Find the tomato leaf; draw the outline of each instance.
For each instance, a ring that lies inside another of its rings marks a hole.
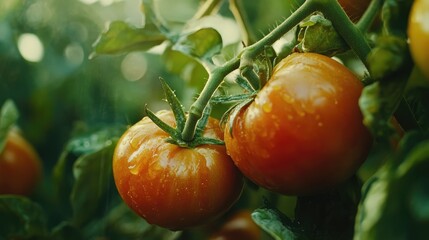
[[[75,180],[70,197],[73,210],[73,222],[78,226],[85,224],[96,217],[98,211],[103,204],[103,200],[107,193],[112,183],[112,162],[113,152],[117,141],[108,140],[102,148],[97,151],[90,154],[86,154],[78,158],[74,164],[73,169],[73,173]]]
[[[401,123],[406,129],[413,129],[418,130],[429,131],[429,88],[425,87],[415,87],[417,88],[410,89],[405,95],[403,100],[400,105],[398,111],[402,114],[398,114],[398,119]]]
[[[162,239],[165,240],[171,240],[178,239],[182,232],[180,231],[171,231],[165,228],[162,228],[155,225],[151,225],[142,218],[133,212],[128,206],[123,203],[121,203],[112,208],[108,215],[104,219],[104,231],[109,238],[110,239],[133,240],[137,239],[154,240]]]
[[[370,130],[375,137],[379,139],[387,139],[391,137],[394,132],[391,126],[391,118],[397,109],[401,101],[413,66],[407,45],[405,44],[403,39],[387,37],[381,37],[376,46],[371,52],[368,60],[371,76],[375,78],[377,81],[365,87],[359,100],[360,107],[364,116],[364,123]],[[385,65],[392,66],[386,68]]]
[[[61,222],[60,224],[53,229],[51,235],[53,240],[83,240],[84,238],[80,230],[74,226],[69,222]]]
[[[96,210],[101,203],[96,201],[102,201],[102,193],[109,189],[109,185],[106,182],[107,176],[111,175],[110,167],[111,161],[111,157],[115,142],[126,129],[122,126],[116,126],[112,127],[106,127],[101,130],[93,130],[86,132],[74,137],[69,141],[53,169],[53,187],[60,212],[63,218],[69,218],[75,216],[75,222],[80,223],[84,222],[91,218],[96,218]]]
[[[353,233],[354,217],[357,211],[357,206],[360,200],[361,182],[357,177],[353,177],[343,184],[322,194],[311,196],[298,196],[295,212],[295,218],[294,222],[299,225],[310,239],[345,239],[343,240],[352,239]]]
[[[0,112],[0,153],[2,152],[6,142],[9,131],[13,126],[15,124],[19,117],[19,113],[13,101],[11,100],[6,100],[3,105]]]
[[[145,112],[146,114],[152,121],[154,123],[160,128],[171,136],[175,139],[180,139],[180,132],[176,131],[178,130],[176,129],[164,122],[159,118],[156,116],[157,115],[147,108],[145,108]]]
[[[41,207],[37,203],[33,202],[27,198],[9,195],[0,196],[0,239],[21,239],[47,239],[47,223],[45,213]]]
[[[298,42],[297,49],[301,52],[314,52],[329,56],[333,56],[339,53],[349,50],[348,46],[344,40],[337,32],[334,28],[332,24],[329,20],[325,18],[319,13],[310,16],[309,20],[303,21],[300,25],[300,31],[298,35]]]
[[[372,78],[376,79],[380,79],[398,72],[402,66],[408,62],[411,62],[409,55],[408,45],[406,39],[401,38],[393,36],[380,36],[377,40],[376,46],[372,49],[369,55],[367,60],[369,65],[369,70]]]
[[[291,220],[286,217],[279,212],[273,209],[265,208],[257,209],[252,213],[252,217],[256,224],[258,225],[272,237],[276,240],[282,240],[289,239],[287,240],[300,239],[304,239],[299,232],[288,224],[284,224],[286,218],[286,222],[291,223]]]
[[[409,14],[413,1],[393,0],[385,0],[382,10],[381,15],[383,22],[383,28],[384,32],[394,35],[399,36],[403,38],[407,36],[408,21],[403,20],[409,18]]]
[[[165,35],[152,25],[145,26],[144,28],[137,28],[130,25],[122,21],[115,21],[110,23],[108,27],[99,37],[94,44],[94,51],[91,55],[108,54],[116,54],[125,53],[133,51],[146,51],[158,45],[159,45],[167,39]]]
[[[355,240],[363,239],[367,240],[384,239],[425,239],[427,236],[427,228],[429,221],[429,210],[428,206],[429,198],[429,180],[427,177],[427,172],[429,168],[429,135],[424,133],[410,132],[403,139],[400,144],[399,154],[395,155],[390,163],[379,170],[375,176],[365,185],[365,189],[362,201],[361,201],[356,219],[355,232]]]
[[[177,129],[177,131],[182,132],[184,128],[186,119],[185,113],[182,105],[174,92],[170,87],[165,81],[164,79],[160,78],[161,84],[163,88],[167,101],[171,108],[175,117]]]
[[[207,80],[209,75],[207,70],[200,61],[195,58],[183,53],[179,51],[174,50],[170,47],[164,51],[163,58],[165,62],[167,70],[174,74],[180,76],[189,86],[194,88],[198,91],[202,90]]]
[[[173,50],[179,51],[190,56],[195,57],[204,61],[211,62],[211,58],[216,54],[220,53],[222,49],[222,38],[220,34],[213,28],[203,28],[194,32],[180,36],[179,40],[172,46]]]

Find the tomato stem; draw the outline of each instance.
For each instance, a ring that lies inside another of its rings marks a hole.
[[[253,69],[253,59],[257,57],[264,50],[266,46],[270,46],[292,29],[313,12],[318,10],[322,12],[326,17],[332,21],[334,27],[347,43],[354,51],[364,64],[367,66],[366,59],[371,49],[363,34],[358,27],[353,24],[340,5],[337,0],[307,0],[283,22],[268,34],[257,42],[249,46],[244,48],[240,54],[223,65],[213,69],[209,75],[209,78],[200,95],[195,102],[191,105],[182,135],[183,140],[189,142],[193,140],[195,134],[197,122],[201,118],[204,109],[223,80],[227,75],[238,68],[249,71]]]
[[[362,32],[365,32],[370,28],[376,17],[379,13],[384,2],[384,0],[372,0],[370,4],[364,14],[361,18],[356,25]]]
[[[223,1],[221,0],[208,0],[204,2],[198,10],[193,17],[193,19],[199,19],[203,17],[207,16],[215,12],[219,9],[220,5]]]
[[[347,15],[337,0],[307,0],[306,3],[313,3],[332,23],[335,29],[365,65],[368,69],[367,56],[371,50],[370,46],[366,40],[364,35],[360,29],[355,25],[353,23]]]
[[[290,30],[297,25],[305,18],[309,15],[316,10],[316,5],[313,3],[314,1],[307,0],[293,13],[283,22],[272,31],[264,37],[254,44],[244,49],[243,54],[241,58],[240,69],[249,67],[253,67],[253,59],[260,53],[264,50],[265,46],[270,46],[274,43]]]
[[[203,89],[196,101],[192,104],[190,108],[189,113],[184,129],[182,133],[182,139],[185,141],[192,141],[194,137],[197,122],[201,118],[204,109],[209,102],[212,96],[217,89],[220,84],[227,75],[239,67],[240,58],[234,58],[227,62],[223,65],[212,70],[210,74],[206,84]]]

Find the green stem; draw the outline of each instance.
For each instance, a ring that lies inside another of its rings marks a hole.
[[[215,12],[219,9],[220,5],[223,1],[224,0],[208,0],[203,3],[203,4],[198,10],[193,17],[193,19],[199,19],[205,16],[207,16]]]
[[[242,0],[229,0],[229,6],[232,13],[237,23],[240,27],[243,40],[245,46],[248,46],[252,44],[256,41],[256,36],[252,29],[242,3]]]
[[[337,0],[307,0],[282,23],[264,37],[254,44],[247,47],[236,57],[226,63],[222,66],[216,68],[210,73],[209,78],[205,86],[197,100],[191,105],[188,117],[182,135],[183,141],[193,141],[197,123],[201,117],[204,109],[209,102],[214,93],[225,77],[237,68],[244,69],[253,67],[253,59],[265,49],[265,46],[270,46],[304,19],[316,10],[323,12],[327,18],[333,22],[333,26],[355,52],[362,62],[367,66],[366,58],[371,49],[364,36],[360,30],[353,24],[340,5]]]
[[[356,25],[358,29],[359,29],[363,32],[365,32],[369,30],[375,19],[379,13],[381,9],[384,2],[384,0],[372,0],[370,4],[364,14],[361,18]]]
[[[307,0],[306,2],[314,3],[320,11],[324,14],[327,19],[331,20],[332,23],[337,32],[339,33],[350,47],[365,65],[368,69],[368,64],[366,60],[368,55],[371,50],[370,46],[366,40],[364,34],[357,28],[346,14],[340,5],[337,0]]]
[[[246,67],[252,66],[253,61],[252,59],[262,52],[266,46],[270,46],[281,37],[295,26],[306,17],[316,10],[315,6],[312,1],[308,0],[296,10],[293,14],[266,36],[254,44],[242,50],[242,54],[240,54],[222,66],[214,69],[209,76],[206,84],[196,101],[191,105],[187,121],[186,121],[184,129],[182,133],[182,139],[185,141],[189,141],[193,140],[197,122],[201,118],[203,110],[210,100],[210,99],[220,84],[227,75],[239,67],[243,66]],[[243,61],[250,64],[243,64]]]
[[[227,75],[239,67],[240,58],[234,58],[223,65],[219,67],[214,69],[210,74],[206,84],[203,89],[196,101],[191,105],[187,120],[184,129],[182,133],[182,139],[185,141],[191,141],[194,137],[198,120],[201,118],[204,109],[209,102],[211,97],[217,89],[220,84]]]
[[[301,21],[312,13],[317,10],[316,4],[313,3],[317,1],[307,0],[293,13],[283,22],[272,31],[256,43],[246,48],[241,58],[240,68],[244,68],[249,66],[253,66],[253,60],[258,54],[264,50],[265,46],[270,46],[280,38],[294,27],[300,23]]]

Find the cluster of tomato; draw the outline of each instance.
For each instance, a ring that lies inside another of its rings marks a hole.
[[[241,109],[231,125],[226,125],[223,130],[216,119],[210,118],[203,136],[224,140],[226,145],[201,145],[194,148],[186,148],[164,141],[170,136],[146,117],[127,130],[119,141],[114,154],[113,171],[118,191],[126,203],[137,213],[151,223],[174,230],[186,228],[205,223],[225,213],[239,199],[244,184],[243,175],[258,185],[277,193],[289,195],[306,195],[320,192],[336,185],[352,176],[366,158],[372,143],[372,136],[362,122],[362,116],[358,103],[363,87],[361,82],[348,68],[328,57],[313,53],[293,53],[277,64],[269,81],[258,93],[253,102]],[[0,156],[0,194],[30,194],[41,174],[40,162],[34,150],[17,133],[11,132]],[[428,12],[429,0],[417,0],[414,4],[409,27],[410,46],[416,63],[429,78],[428,55],[424,50],[429,43],[429,32],[421,16]],[[352,18],[359,17],[368,5],[369,1],[339,1]],[[175,125],[173,113],[169,111],[161,111],[156,115],[167,124]],[[19,174],[20,178],[13,178],[12,174]]]
[[[232,126],[228,125],[221,129],[216,119],[210,119],[203,136],[224,139],[226,146],[203,145],[192,148],[185,148],[163,141],[170,136],[160,129],[149,118],[144,118],[128,130],[119,141],[114,157],[114,175],[119,192],[126,203],[140,215],[151,223],[172,229],[182,229],[204,223],[224,213],[238,198],[243,187],[242,174],[258,185],[277,193],[289,195],[305,195],[318,193],[336,185],[351,177],[365,160],[372,145],[372,136],[362,122],[362,115],[358,103],[363,87],[361,81],[347,68],[331,58],[316,53],[293,53],[277,64],[269,81],[258,93],[253,102],[241,109],[233,121]],[[419,15],[429,7],[428,1],[416,1],[410,24],[411,49],[415,52],[417,64],[426,64],[428,54],[414,49],[423,49],[429,40],[429,31],[425,29]],[[339,1],[352,19],[360,17],[369,4],[370,0],[358,2],[352,1]],[[160,119],[174,126],[173,112],[162,111],[157,114]]]

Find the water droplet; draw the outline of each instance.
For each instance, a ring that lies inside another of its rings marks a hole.
[[[263,111],[267,113],[271,112],[272,110],[272,103],[268,102],[267,102],[263,104],[262,107]]]
[[[137,166],[135,165],[131,165],[127,168],[129,168],[131,174],[136,175],[137,175],[139,171],[137,170],[139,170]]]
[[[287,117],[290,121],[291,120],[294,118],[292,115],[288,115]]]
[[[318,126],[321,127],[323,126],[323,123],[322,122],[318,122]]]
[[[335,100],[334,103],[336,105],[338,105],[338,100]]]

